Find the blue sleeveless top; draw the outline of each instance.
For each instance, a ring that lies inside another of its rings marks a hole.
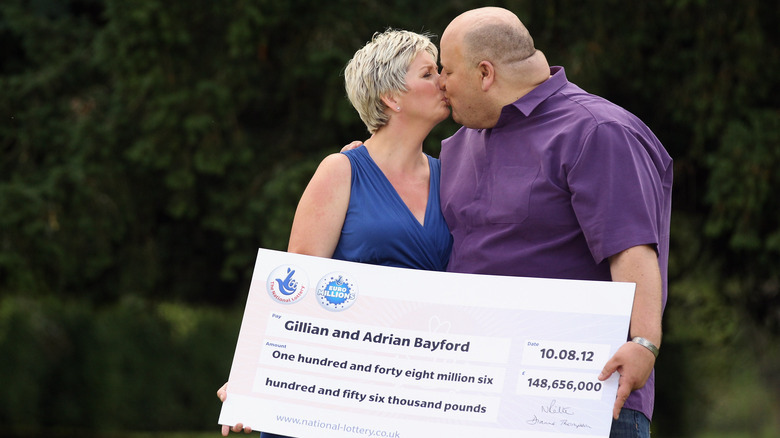
[[[442,271],[446,268],[452,245],[452,238],[441,211],[439,189],[441,161],[427,155],[430,169],[430,189],[423,225],[417,220],[381,170],[370,156],[364,145],[344,153],[349,158],[351,165],[351,190],[349,204],[340,238],[332,258],[342,260],[407,268]]]

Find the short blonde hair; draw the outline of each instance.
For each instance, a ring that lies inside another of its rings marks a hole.
[[[390,117],[384,112],[386,106],[380,99],[385,96],[408,91],[405,81],[408,68],[420,52],[425,51],[437,59],[438,51],[428,35],[401,30],[389,29],[381,33],[375,33],[372,39],[362,48],[358,50],[346,66],[344,74],[347,96],[371,134],[387,123]]]

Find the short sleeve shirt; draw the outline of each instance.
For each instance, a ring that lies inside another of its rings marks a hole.
[[[455,272],[586,280],[611,280],[608,257],[634,246],[648,244],[656,247],[663,278],[663,300],[665,304],[672,180],[672,159],[649,128],[630,112],[604,99],[586,92],[568,81],[562,67],[552,67],[550,78],[514,103],[504,107],[495,127],[482,130],[463,128],[442,143],[441,201],[443,213],[454,239],[448,270]],[[651,418],[653,401],[653,377],[644,388],[633,393],[625,407],[640,410]]]

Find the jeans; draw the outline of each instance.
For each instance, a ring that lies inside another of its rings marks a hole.
[[[624,408],[620,411],[619,420],[613,420],[610,432],[610,438],[650,438],[650,421],[644,414],[638,411]]]

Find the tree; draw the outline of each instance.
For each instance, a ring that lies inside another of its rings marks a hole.
[[[367,132],[344,96],[341,71],[351,55],[377,32],[391,26],[440,35],[454,15],[483,3],[469,0],[441,2],[338,0],[328,2],[255,0],[193,1],[134,0],[5,0],[0,7],[0,293],[37,297],[60,296],[107,307],[127,296],[232,306],[243,302],[258,246],[284,250],[296,201],[319,161],[351,140],[364,138]],[[698,375],[723,373],[730,365],[709,363],[707,351],[737,351],[739,344],[751,345],[770,388],[779,388],[780,282],[776,266],[780,256],[779,202],[780,174],[778,79],[780,6],[759,0],[725,1],[586,2],[509,0],[495,3],[513,10],[521,17],[552,64],[565,66],[570,80],[635,112],[655,131],[675,160],[672,247],[665,347],[669,373],[682,378],[671,394],[659,394],[670,407],[685,389],[696,388]],[[659,428],[667,421],[683,430],[688,419],[703,412],[705,404],[684,403],[688,416],[677,418],[659,403]],[[436,156],[441,141],[458,127],[451,121],[440,124],[425,143],[426,150]]]

